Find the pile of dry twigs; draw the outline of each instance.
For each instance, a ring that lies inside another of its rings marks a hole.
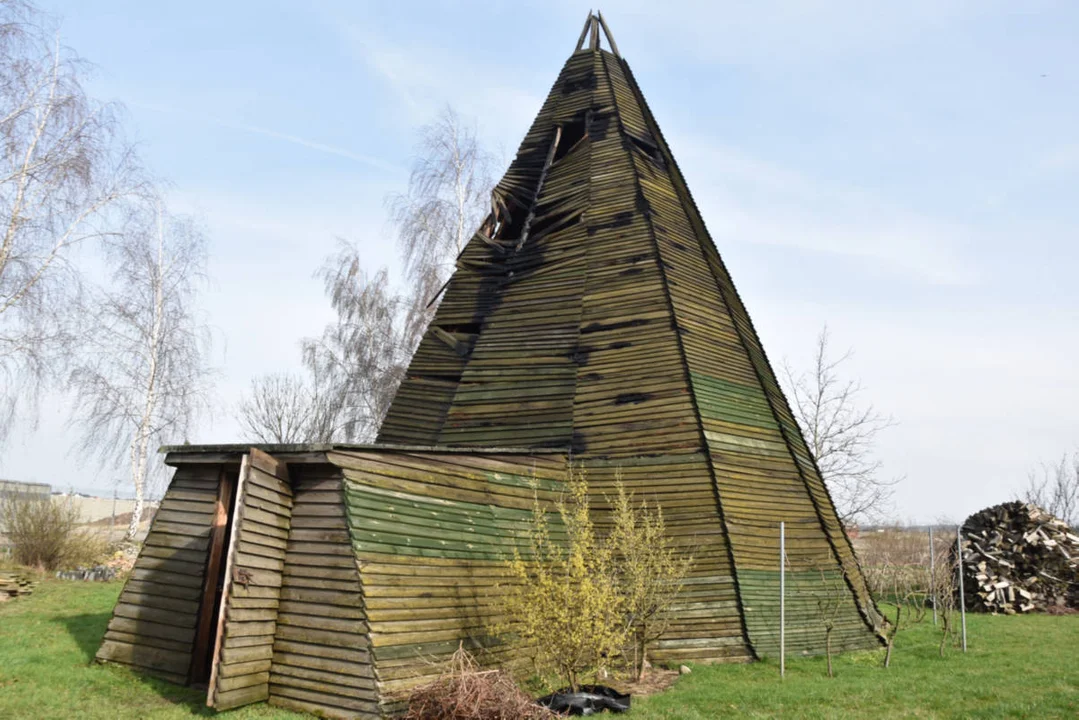
[[[547,709],[536,705],[530,697],[516,686],[509,674],[502,670],[482,670],[472,655],[460,646],[452,656],[448,670],[435,681],[414,689],[409,698],[406,720],[544,720],[561,717]]]

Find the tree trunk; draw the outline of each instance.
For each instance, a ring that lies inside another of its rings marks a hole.
[[[827,662],[827,672],[829,678],[834,677],[832,660],[831,639],[832,629],[830,626],[825,629],[826,658]]]
[[[147,344],[147,365],[146,392],[142,414],[136,435],[132,442],[131,453],[131,467],[135,492],[135,503],[133,508],[131,521],[124,539],[132,541],[137,533],[144,505],[145,483],[147,475],[149,447],[152,433],[153,418],[158,402],[158,391],[157,382],[163,330],[164,298],[163,278],[164,248],[164,233],[162,213],[159,207],[157,211],[158,233],[157,264],[155,270],[153,319]]]
[[[637,640],[637,652],[639,659],[639,665],[637,673],[637,681],[640,682],[644,679],[646,663],[646,637],[643,629],[639,634]]]
[[[133,540],[138,531],[144,507],[144,494],[141,486],[136,486],[136,490],[134,504],[132,510],[132,516],[123,539],[126,541]]]

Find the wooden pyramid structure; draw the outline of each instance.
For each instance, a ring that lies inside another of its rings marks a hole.
[[[788,526],[788,648],[821,650],[818,596],[840,589],[845,596],[837,634],[845,646],[874,646],[879,616],[829,495],[742,302],[645,98],[600,15],[590,16],[578,42],[494,194],[493,211],[462,252],[437,311],[380,430],[379,442],[465,447],[546,447],[567,449],[603,490],[618,469],[631,489],[662,504],[670,530],[695,549],[698,562],[688,601],[661,647],[676,655],[718,660],[778,651],[779,521]]]
[[[601,525],[604,499],[618,477],[637,495],[662,506],[670,535],[696,559],[667,631],[650,653],[657,661],[744,661],[778,653],[780,617],[779,524],[787,523],[786,651],[823,653],[825,620],[832,620],[834,650],[877,646],[880,618],[835,510],[738,295],[640,91],[599,16],[592,17],[494,196],[494,211],[466,247],[375,444],[168,446],[165,463],[176,468],[95,657],[184,684],[207,687],[207,705],[223,710],[258,701],[333,718],[380,718],[399,712],[410,689],[434,678],[462,644],[490,664],[508,659],[513,650],[496,636],[507,561],[515,548],[526,555],[534,501],[549,505],[563,490],[569,463],[586,468]]]

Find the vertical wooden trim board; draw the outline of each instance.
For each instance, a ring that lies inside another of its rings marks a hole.
[[[269,678],[287,540],[291,524],[292,492],[285,464],[252,447],[244,458],[237,489],[232,532],[213,663],[207,700],[209,706],[221,711],[269,698]]]

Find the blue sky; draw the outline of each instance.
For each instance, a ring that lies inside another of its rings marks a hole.
[[[808,361],[814,335],[827,322],[837,349],[854,348],[850,369],[866,385],[866,397],[898,421],[879,441],[886,473],[905,477],[895,493],[901,519],[957,518],[1010,497],[1036,465],[1079,447],[1079,383],[1074,382],[1079,345],[1079,205],[1075,200],[1079,168],[1079,6],[1073,3],[918,0],[902,3],[807,0],[663,4],[630,0],[602,8],[680,164],[773,360]],[[174,207],[202,214],[210,233],[212,283],[203,304],[218,341],[213,360],[220,370],[215,417],[201,424],[193,442],[238,438],[230,411],[252,375],[296,368],[300,338],[317,334],[331,315],[314,272],[340,236],[360,244],[371,267],[397,263],[382,199],[404,187],[415,130],[448,102],[477,123],[486,143],[510,157],[570,51],[590,6],[575,2],[406,3],[42,1],[63,18],[63,39],[98,66],[92,92],[124,103],[148,164],[171,183]],[[106,489],[119,472],[89,470],[78,456],[55,450],[70,445],[62,398],[47,400],[38,430],[14,438],[0,461],[3,476]]]

